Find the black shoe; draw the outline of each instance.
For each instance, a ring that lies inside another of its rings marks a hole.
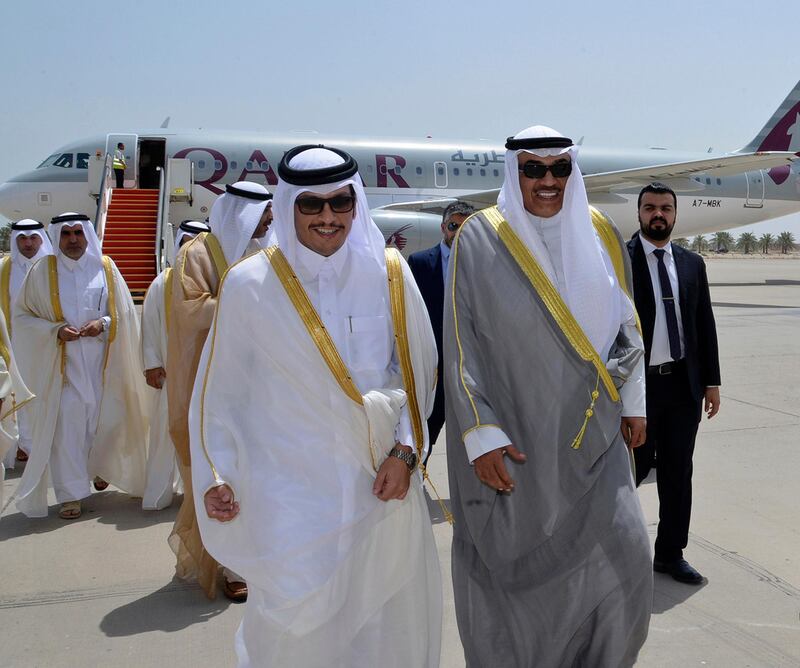
[[[704,577],[684,559],[682,558],[667,562],[655,559],[653,563],[653,571],[667,574],[677,581],[685,584],[698,585],[704,583]]]

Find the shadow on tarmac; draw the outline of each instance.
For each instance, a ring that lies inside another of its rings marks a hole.
[[[699,592],[708,585],[708,579],[699,585],[689,585],[678,582],[672,579],[669,575],[658,573],[654,573],[654,599],[653,603],[652,614],[661,614],[687,601],[690,597]]]
[[[194,624],[207,622],[226,610],[232,604],[220,593],[214,601],[207,599],[201,588],[196,584],[184,583],[176,578],[170,583],[155,591],[111,611],[101,621],[99,627],[106,637],[123,637],[158,631],[169,633],[180,631]]]
[[[29,518],[19,512],[4,517],[0,526],[0,542],[20,538],[27,535],[47,533],[87,521],[97,521],[102,524],[114,525],[118,531],[142,529],[166,522],[174,522],[183,497],[176,495],[170,507],[160,511],[142,511],[140,497],[131,497],[124,493],[115,491],[96,492],[82,501],[82,513],[79,518],[72,520],[64,520],[58,517],[58,504],[48,508],[48,518]]]

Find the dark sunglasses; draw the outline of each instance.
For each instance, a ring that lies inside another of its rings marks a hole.
[[[355,203],[355,197],[350,195],[338,195],[329,199],[325,199],[311,196],[296,199],[295,203],[301,213],[308,215],[320,214],[327,203],[334,213],[346,213],[353,210]]]
[[[447,224],[446,229],[452,232],[458,230],[462,224],[452,221]]]
[[[555,178],[561,178],[568,177],[572,171],[572,161],[557,162],[550,165],[546,165],[538,162],[528,161],[523,166],[518,168],[526,177],[539,179],[544,177],[549,170]]]

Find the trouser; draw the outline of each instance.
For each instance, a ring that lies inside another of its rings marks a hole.
[[[63,386],[59,410],[49,462],[51,478],[58,504],[83,499],[91,494],[88,460],[97,419],[97,402],[87,404],[76,390],[69,383]]]
[[[114,169],[114,172],[116,180],[116,188],[124,188],[124,175],[125,169]]]
[[[655,549],[655,559],[662,561],[671,561],[681,558],[683,549],[687,546],[692,502],[692,480],[693,466],[692,459],[702,407],[701,402],[692,397],[685,365],[679,365],[675,371],[668,375],[648,374],[646,379],[647,423],[647,442],[634,450],[637,487],[647,476],[657,458],[657,486],[659,501],[659,521]]]
[[[423,464],[427,465],[427,460],[432,453],[433,447],[438,437],[445,420],[444,395],[444,384],[440,375],[437,385],[435,393],[434,403],[431,414],[427,421],[429,436],[429,447],[428,456]]]

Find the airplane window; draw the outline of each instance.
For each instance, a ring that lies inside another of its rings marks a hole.
[[[198,168],[200,169],[204,169],[205,167],[205,160],[199,160],[198,163]]]
[[[401,173],[401,167],[399,166],[395,166],[393,171],[396,175],[400,175]]]
[[[374,172],[373,171],[373,166],[370,164],[368,164],[367,167],[367,171],[370,173]]]
[[[721,180],[722,179],[718,178],[717,177],[716,182],[717,185],[721,185]]]
[[[454,167],[453,170],[453,174],[454,176],[458,176],[460,174],[460,170],[458,167]]]
[[[76,169],[88,169],[89,153],[78,153],[77,156]]]
[[[231,170],[232,169],[237,169],[238,165],[237,161],[233,160],[230,163]]]
[[[444,175],[444,168],[440,166],[438,166],[437,169],[437,174],[441,176]]]
[[[253,167],[253,162],[251,161],[247,161],[246,164],[246,169],[249,171],[251,171]]]
[[[473,171],[472,168],[467,168],[466,172],[468,176],[472,176],[473,175]]]
[[[53,154],[40,163],[37,167],[38,169],[51,166],[60,155],[61,154]]]
[[[219,160],[215,160],[214,163],[214,168],[215,170],[219,170],[222,169],[222,162]]]
[[[266,161],[262,161],[260,164],[261,169],[265,171],[268,170],[269,166],[269,163]]]
[[[73,164],[73,153],[63,153],[52,165],[56,167],[67,168],[71,168]]]
[[[493,175],[496,177],[500,176],[499,175],[499,170],[495,169],[493,171]]]
[[[706,178],[706,184],[710,185],[711,184],[711,180],[710,178]]]
[[[422,168],[418,166],[417,168],[416,166],[416,171],[415,169],[417,175],[421,175],[422,173]]]
[[[481,168],[480,171],[480,175],[485,177],[486,173],[485,169]]]

